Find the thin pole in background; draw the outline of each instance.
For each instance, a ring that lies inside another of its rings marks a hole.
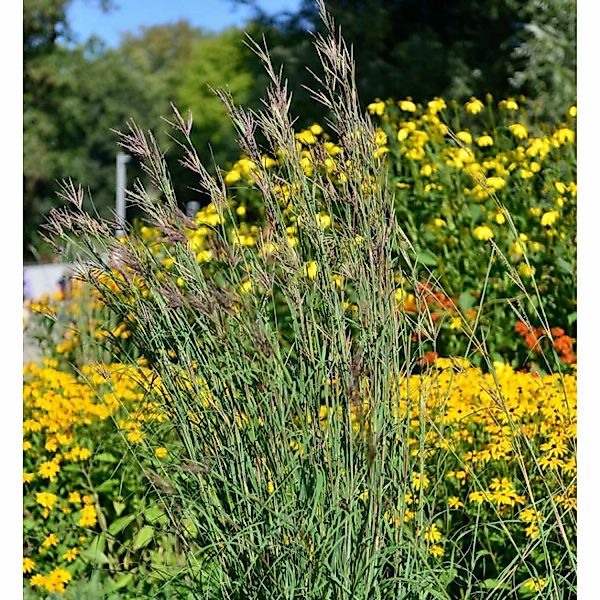
[[[126,180],[126,164],[131,158],[131,156],[121,152],[118,152],[116,156],[116,214],[119,227],[116,232],[117,237],[125,236],[126,212],[125,194]]]

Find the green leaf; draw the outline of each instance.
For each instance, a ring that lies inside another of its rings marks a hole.
[[[113,479],[111,479],[104,482],[95,488],[96,493],[101,493],[105,492],[110,491],[116,486],[117,486],[119,482]]]
[[[466,311],[473,307],[475,303],[475,299],[471,292],[465,291],[459,295],[458,302],[459,307],[462,311]]]
[[[117,516],[120,516],[125,509],[126,508],[126,504],[115,500],[114,502],[113,500],[113,506]]]
[[[558,268],[565,273],[571,275],[573,274],[573,265],[569,262],[560,257],[558,257],[556,263]]]
[[[152,539],[154,534],[154,531],[152,527],[148,525],[145,525],[138,531],[134,539],[133,546],[134,551],[138,550],[148,545]]]
[[[429,266],[437,266],[438,260],[431,252],[424,250],[426,251],[420,251],[417,255],[417,260],[423,264]]]
[[[503,583],[497,579],[490,578],[483,581],[482,584],[484,588],[488,589],[501,590],[505,590],[510,588],[506,582]]]
[[[101,453],[94,456],[95,460],[100,461],[98,462],[113,463],[118,462],[119,459],[110,453],[104,452],[105,453]]]
[[[198,530],[193,520],[188,517],[183,517],[181,521],[182,527],[183,525],[185,535],[193,538],[198,535]]]
[[[136,515],[127,515],[116,519],[110,524],[108,530],[113,536],[117,534],[126,528],[131,522],[135,520]]]
[[[163,511],[157,506],[153,506],[146,509],[143,513],[145,517],[149,522],[153,522],[159,519],[163,515]]]
[[[567,316],[567,321],[569,325],[570,325],[577,321],[577,313],[576,311],[571,313]]]
[[[133,581],[134,577],[132,573],[126,573],[120,577],[115,581],[113,589],[116,591],[123,588],[128,586]]]
[[[106,542],[104,535],[97,535],[86,549],[81,552],[81,556],[89,561],[99,565],[106,564],[110,561],[104,553]]]
[[[479,219],[482,214],[483,210],[482,209],[479,205],[475,204],[471,204],[470,206],[469,204],[469,210],[472,221],[474,223]]]

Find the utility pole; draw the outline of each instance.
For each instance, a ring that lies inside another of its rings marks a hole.
[[[126,213],[125,193],[126,181],[126,164],[131,158],[131,156],[121,152],[118,152],[116,156],[116,212],[118,227],[116,234],[119,237],[125,235]]]

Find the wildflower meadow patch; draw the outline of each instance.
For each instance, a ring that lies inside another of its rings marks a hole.
[[[355,91],[351,54],[323,7],[326,34],[314,36],[323,71],[312,94],[331,114],[327,122],[295,130],[285,83],[263,46],[253,44],[270,80],[263,111],[246,110],[220,91],[238,135],[240,159],[212,175],[199,159],[191,139],[193,119],[174,108],[169,123],[181,149],[181,163],[195,174],[207,201],[195,216],[186,216],[179,207],[165,159],[154,136],[133,124],[120,137],[120,146],[142,163],[152,189],[136,184],[128,198],[143,214],[120,238],[114,235],[115,224],[94,219],[82,209],[82,189],[66,181],[61,193],[71,206],[51,213],[48,236],[78,263],[72,283],[62,294],[32,303],[28,329],[43,342],[43,360],[24,368],[24,584],[31,597],[64,596],[265,599],[367,599],[567,598],[576,596],[576,443],[577,435],[575,106],[566,107],[563,123],[531,121],[519,98],[452,100],[377,99],[363,108]]]

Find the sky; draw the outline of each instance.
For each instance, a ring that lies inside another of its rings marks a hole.
[[[194,26],[213,31],[218,31],[231,26],[241,26],[254,14],[251,8],[237,5],[230,0],[112,0],[115,7],[107,13],[101,11],[98,0],[73,0],[67,12],[68,21],[79,42],[83,42],[92,35],[102,38],[108,46],[118,46],[123,32],[138,32],[141,26],[151,26],[186,19]],[[295,11],[299,6],[302,0],[258,0],[258,5],[269,14],[273,14],[284,11]]]

